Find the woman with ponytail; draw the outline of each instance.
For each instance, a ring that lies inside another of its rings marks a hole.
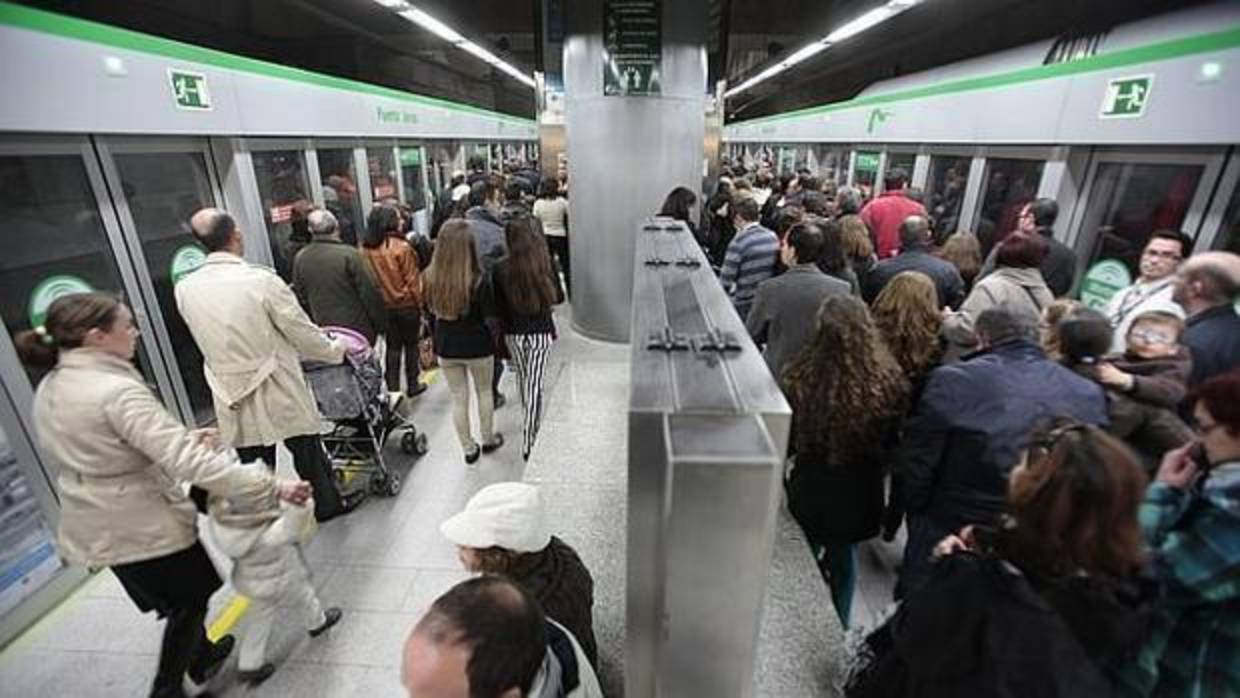
[[[214,644],[207,640],[204,625],[208,599],[222,582],[196,535],[196,509],[182,487],[186,482],[223,496],[264,490],[294,504],[305,504],[310,493],[308,483],[278,480],[263,469],[238,469],[235,453],[215,450],[211,431],[191,432],[164,408],[132,365],[138,334],[131,311],[115,297],[99,293],[65,295],[50,304],[44,326],[17,335],[16,346],[27,367],[49,370],[36,389],[33,412],[35,429],[43,451],[58,465],[57,490],[62,509],[57,534],[58,554],[68,563],[93,568],[110,567],[139,610],[168,618],[151,696],[179,697],[196,692],[220,668],[235,643],[229,635]]]

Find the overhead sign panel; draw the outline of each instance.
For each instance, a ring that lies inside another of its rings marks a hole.
[[[662,53],[661,44],[662,0],[608,0],[604,5],[604,94],[612,96],[648,96],[661,94]]]

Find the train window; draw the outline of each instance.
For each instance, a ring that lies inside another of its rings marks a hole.
[[[1091,254],[1089,259],[1118,259],[1128,266],[1134,278],[1139,275],[1138,265],[1140,254],[1153,231],[1164,228],[1178,230],[1183,223],[1204,171],[1201,165],[1175,164],[1149,164],[1126,162],[1103,162],[1098,165],[1081,229]]]
[[[1224,217],[1219,234],[1219,249],[1240,254],[1240,186],[1238,186],[1232,196]]]
[[[935,222],[935,230],[945,236],[956,232],[959,226],[961,211],[967,182],[973,158],[966,156],[932,156],[925,188],[927,210]]]
[[[362,212],[360,196],[358,189],[352,148],[336,148],[334,149],[318,149],[317,153],[325,208],[334,214],[338,222],[341,239],[349,244],[356,245],[365,223],[365,218]]]
[[[373,147],[366,150],[370,183],[372,191],[371,202],[378,203],[386,199],[399,199],[399,193],[397,181],[398,174],[392,147]]]
[[[82,158],[77,155],[0,156],[0,181],[5,182],[0,194],[0,218],[5,221],[6,242],[4,254],[0,256],[0,309],[11,337],[42,325],[50,301],[62,294],[92,290],[123,294],[122,280]],[[140,339],[136,362],[149,381],[154,382],[144,339]],[[37,367],[25,366],[32,385],[36,385],[46,371]]]
[[[868,199],[874,192],[874,186],[879,165],[880,153],[871,151],[856,151],[853,166],[853,186],[861,190],[864,198]]]
[[[888,173],[897,168],[903,170],[907,178],[907,181],[911,182],[916,158],[916,153],[888,153],[884,174]]]
[[[312,206],[309,181],[305,166],[303,151],[297,150],[254,151],[252,159],[275,269],[287,281],[291,281],[292,260],[296,252],[310,240],[303,216]],[[294,235],[294,227],[301,229]]]
[[[114,161],[121,181],[127,207],[142,249],[142,253],[154,290],[158,308],[176,355],[175,366],[182,378],[196,423],[202,425],[214,420],[213,399],[202,370],[203,358],[176,306],[174,284],[188,271],[184,261],[206,252],[195,242],[188,220],[199,208],[216,204],[202,151],[172,153],[131,153],[114,155]]]
[[[828,147],[818,148],[817,157],[818,175],[823,182],[838,183],[846,174],[841,166],[842,160],[842,155],[841,151]]]
[[[422,147],[401,147],[400,152],[400,165],[406,203],[416,212],[426,207],[426,200],[422,176]]]
[[[1020,209],[1035,198],[1045,163],[1041,161],[1014,159],[987,158],[983,175],[983,190],[975,232],[982,244],[983,255],[987,255],[995,243],[1016,227]]]

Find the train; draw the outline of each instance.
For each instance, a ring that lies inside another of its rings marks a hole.
[[[729,160],[753,168],[766,162],[774,172],[808,171],[827,181],[881,193],[885,173],[899,167],[907,172],[942,232],[968,231],[984,236],[1013,229],[1021,205],[1036,197],[1054,198],[1061,207],[1054,234],[1078,253],[1078,293],[1090,305],[1098,305],[1133,278],[1140,252],[1152,231],[1168,227],[1193,236],[1195,248],[1240,251],[1240,118],[1240,3],[1205,4],[1118,26],[1097,35],[1045,41],[873,84],[849,100],[726,124],[722,150]]]

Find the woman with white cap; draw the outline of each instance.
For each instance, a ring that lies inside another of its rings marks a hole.
[[[539,490],[532,485],[515,482],[502,482],[485,487],[470,499],[464,510],[444,522],[440,531],[458,547],[459,559],[469,572],[503,575],[515,581],[538,600],[547,616],[560,623],[574,635],[592,665],[597,665],[597,649],[592,625],[593,579],[575,550],[548,531]]]

